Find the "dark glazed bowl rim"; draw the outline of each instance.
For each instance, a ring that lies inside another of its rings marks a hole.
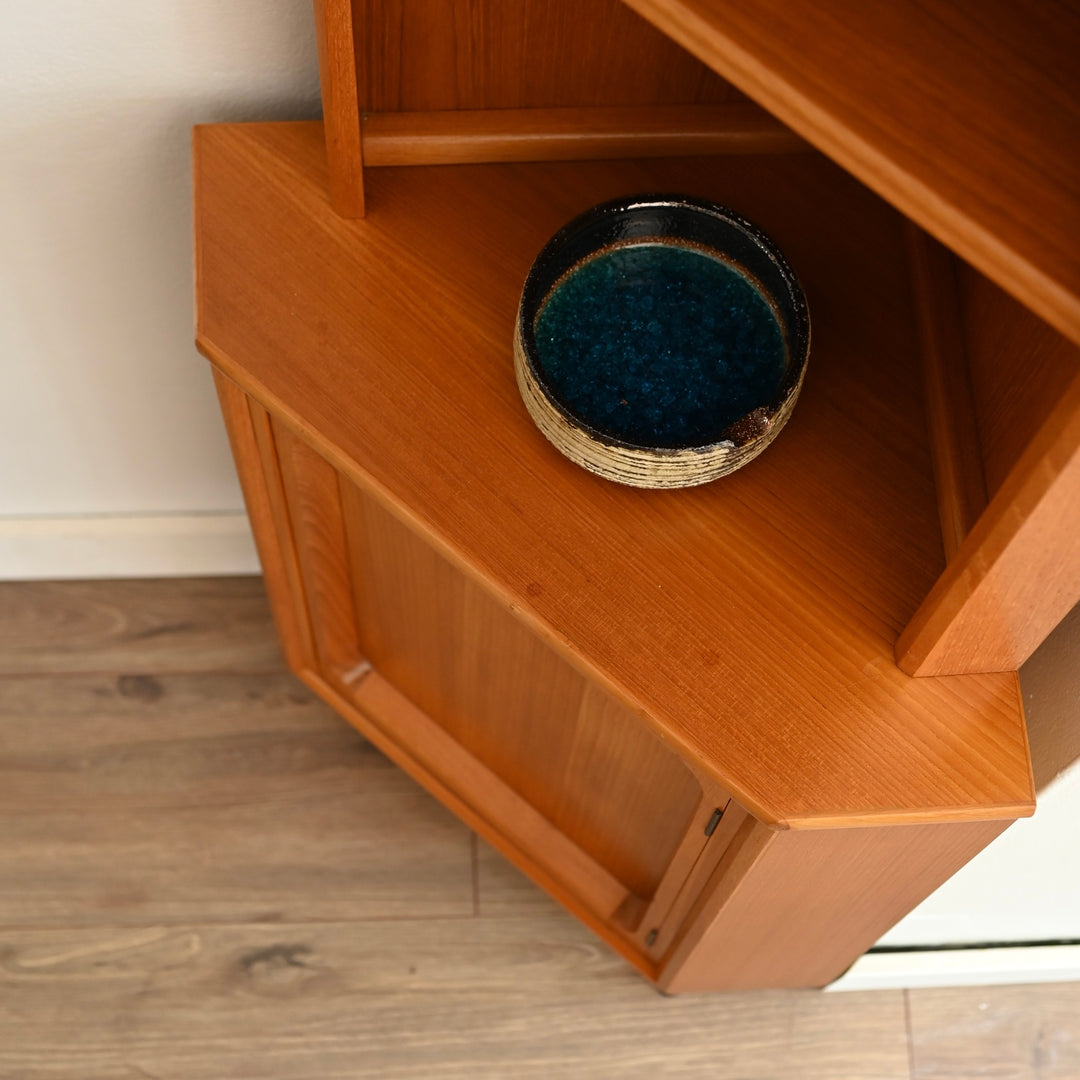
[[[538,314],[555,286],[575,267],[604,250],[619,245],[661,241],[704,250],[735,267],[755,285],[776,313],[787,349],[788,365],[773,397],[755,410],[772,419],[800,386],[809,351],[810,323],[806,298],[796,273],[779,247],[760,227],[731,209],[707,199],[679,194],[649,193],[619,197],[597,205],[575,217],[552,236],[535,259],[525,281],[518,310],[518,334],[529,371],[549,402],[566,420],[600,443],[635,450],[666,452],[711,449],[722,445],[743,446],[756,438],[761,425],[747,424],[745,416],[735,421],[713,443],[664,446],[630,441],[601,430],[571,409],[547,377],[541,365],[535,338],[535,325]],[[696,223],[703,236],[686,227],[598,244],[564,266],[566,249],[583,234],[613,232],[622,225],[667,211],[673,221]],[[732,229],[749,245],[748,249],[779,282],[781,289],[766,287],[761,276],[722,246],[707,239],[709,231]]]

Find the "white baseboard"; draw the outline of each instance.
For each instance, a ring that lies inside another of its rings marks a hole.
[[[248,521],[243,512],[175,514],[30,517],[0,517],[0,580],[71,579],[228,575],[259,573],[259,565]]]
[[[977,949],[918,950],[901,952],[867,953],[826,989],[830,991],[861,991],[865,990],[980,985],[1004,985],[1046,982],[1080,981],[1080,944],[1017,946]]]

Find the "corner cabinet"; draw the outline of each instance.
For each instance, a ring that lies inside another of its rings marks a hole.
[[[934,222],[855,167],[772,92],[789,84],[781,49],[766,93],[743,81],[747,43],[727,49],[700,31],[724,4],[632,4],[706,62],[695,59],[630,9],[612,0],[433,5],[330,0],[316,4],[326,123],[215,125],[195,130],[198,341],[214,372],[284,651],[298,675],[389,756],[666,991],[821,985],[838,975],[884,931],[1034,804],[1016,667],[1079,596],[1080,367],[1061,290],[1040,306],[997,267],[1008,229],[984,261]],[[705,488],[653,493],[616,486],[572,466],[532,426],[515,387],[510,337],[520,285],[536,252],[561,224],[593,203],[632,191],[679,191],[719,200],[761,223],[792,258],[811,301],[815,340],[803,396],[783,436],[753,464]],[[861,177],[825,157],[715,73],[729,78]],[[915,218],[971,261],[963,264],[910,220]],[[1040,267],[1069,289],[1067,273],[1047,257]]]

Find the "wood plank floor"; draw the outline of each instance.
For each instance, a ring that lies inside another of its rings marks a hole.
[[[311,696],[281,665],[259,580],[0,584],[0,1079],[183,1080],[190,1078],[617,1078],[656,1077],[825,1080],[965,1080],[978,1077],[1074,1080],[1080,1076],[1080,988],[1070,985],[825,995],[811,991],[663,998]]]

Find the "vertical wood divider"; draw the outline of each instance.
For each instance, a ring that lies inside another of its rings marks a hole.
[[[323,108],[323,119],[330,175],[330,198],[336,213],[347,218],[363,217],[365,212],[362,142],[357,53],[354,31],[352,0],[313,0]]]
[[[315,651],[295,555],[288,542],[289,537],[270,431],[268,414],[218,368],[211,367],[263,570],[264,581],[286,661],[295,673],[308,670],[314,665]]]
[[[897,665],[910,675],[928,676],[1017,670],[1080,599],[1080,373],[1014,467],[899,638],[896,649]]]
[[[316,650],[324,677],[347,684],[365,671],[354,610],[338,471],[279,421],[271,420],[286,505]]]
[[[954,259],[950,252],[916,225],[908,223],[908,252],[922,352],[927,419],[946,560],[951,559],[988,502],[972,391],[964,343]]]

